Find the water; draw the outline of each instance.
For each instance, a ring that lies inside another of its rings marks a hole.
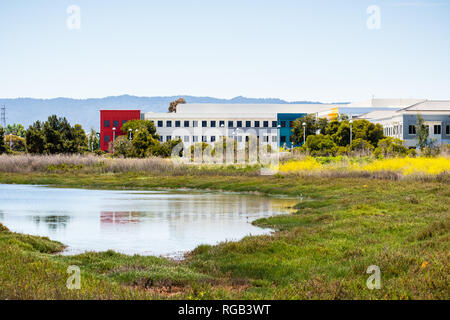
[[[17,232],[48,237],[66,244],[68,248],[62,254],[75,254],[87,251],[104,251],[109,249],[128,254],[175,256],[193,249],[200,244],[214,244],[227,240],[238,240],[247,235],[258,235],[271,233],[271,229],[264,229],[251,225],[251,220],[289,212],[289,208],[297,202],[293,199],[285,199],[228,193],[218,193],[183,191],[113,191],[51,188],[42,186],[20,185],[0,185],[0,221],[12,231]]]

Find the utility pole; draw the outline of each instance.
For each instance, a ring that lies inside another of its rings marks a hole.
[[[4,128],[6,129],[6,109],[5,105],[2,105],[1,110],[1,119],[0,119],[2,123]]]

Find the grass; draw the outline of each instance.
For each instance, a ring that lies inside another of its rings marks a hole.
[[[375,159],[367,157],[356,158],[328,157],[320,157],[318,158],[308,157],[301,160],[293,160],[282,163],[278,168],[280,173],[291,174],[313,174],[317,175],[331,173],[337,171],[349,175],[355,172],[375,177],[376,173],[391,173],[398,177],[412,177],[421,178],[426,177],[431,178],[440,176],[442,177],[447,176],[450,172],[450,158],[444,157],[437,157],[433,158],[421,157],[413,158],[409,157],[399,158]]]
[[[70,257],[52,254],[62,248],[61,244],[41,238],[0,231],[0,298],[17,299],[60,299],[64,298],[137,299],[141,298],[236,299],[449,299],[450,186],[445,182],[427,181],[412,183],[408,180],[392,180],[357,177],[333,179],[322,177],[290,175],[265,176],[155,175],[140,173],[113,173],[93,174],[74,172],[62,175],[55,173],[0,173],[0,183],[20,183],[47,184],[51,186],[116,189],[193,188],[303,196],[295,214],[260,219],[254,224],[278,229],[274,235],[247,237],[237,242],[226,242],[213,246],[201,245],[187,255],[183,261],[174,261],[163,258],[122,255],[114,252],[90,253]],[[82,271],[82,290],[67,290],[65,286],[67,265],[79,265]],[[371,265],[380,266],[382,289],[370,290],[366,287],[367,269]]]
[[[34,173],[57,174],[69,174],[73,175],[82,174],[126,174],[124,173],[158,176],[236,176],[255,177],[260,175],[261,169],[261,164],[234,164],[230,165],[216,164],[188,164],[157,157],[141,159],[131,158],[115,158],[91,155],[86,156],[78,155],[52,155],[48,156],[23,154],[21,155],[0,155],[0,173],[14,173],[27,174]],[[444,157],[428,158],[424,157],[412,158],[399,158],[377,159],[373,157],[339,157],[324,157],[280,158],[280,166],[271,168],[277,170],[279,175],[304,175],[326,178],[360,178],[376,178],[397,180],[406,179],[419,181],[428,180],[436,180],[444,182],[450,182],[450,158]]]

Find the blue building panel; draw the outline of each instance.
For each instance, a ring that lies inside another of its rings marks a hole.
[[[307,115],[306,113],[277,113],[277,125],[279,130],[278,139],[279,146],[289,148],[296,146],[291,140],[293,126],[292,128],[292,122]]]
[[[439,114],[433,115],[427,114],[429,115],[422,115],[425,122],[436,122],[441,123],[440,134],[436,134],[433,132],[433,128],[430,128],[430,137],[436,138],[438,144],[450,144],[450,115]],[[409,126],[417,126],[417,114],[403,114],[403,141],[409,141],[410,145],[417,136],[416,134],[410,134]]]

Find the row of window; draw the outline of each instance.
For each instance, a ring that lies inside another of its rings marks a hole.
[[[436,135],[440,135],[442,131],[441,125],[433,125],[433,134]],[[414,125],[409,125],[408,130],[408,134],[413,135],[417,134],[416,133],[416,126]],[[450,135],[450,125],[446,125],[445,135]],[[430,127],[426,126],[427,130],[429,130],[429,128]]]
[[[166,141],[166,142],[171,140],[174,139],[180,139],[184,142],[188,143],[190,142],[195,143],[201,141],[201,142],[210,143],[208,142],[213,143],[217,141],[224,136],[183,136],[185,137],[177,136],[173,137],[169,135],[168,135],[164,137],[160,135],[160,141],[162,142]],[[268,143],[271,139],[271,142],[276,143],[277,141],[277,136],[273,135],[275,136],[263,136],[261,137],[263,142],[267,142]],[[239,136],[235,137],[236,141],[241,142],[244,140],[243,136]],[[245,136],[245,141],[249,141],[249,136]],[[229,137],[232,138],[234,137]]]
[[[209,142],[213,143],[217,141],[217,138],[221,139],[221,136],[218,137],[214,136],[184,136],[183,138],[180,136],[175,136],[174,139],[182,139],[183,142],[190,142],[194,143],[199,142],[199,138],[203,142],[207,143]],[[271,136],[262,136],[262,141],[269,143],[270,140],[273,144],[277,142],[277,138],[276,134]],[[293,136],[280,136],[280,143],[286,143],[289,137],[289,142],[293,142]],[[160,136],[159,140],[162,142],[167,141],[165,142],[172,140],[172,136],[168,135],[164,137]],[[237,140],[235,141],[241,142],[244,140],[243,136],[238,136],[236,137],[229,137]],[[111,137],[108,135],[104,135],[104,142],[107,143],[111,141]],[[245,141],[249,141],[249,136],[245,136]]]
[[[403,127],[400,125],[395,125],[397,126],[390,127],[386,127],[383,129],[384,133],[385,136],[389,136],[402,135],[403,131]]]
[[[191,121],[187,120],[182,121],[180,120],[166,120],[164,125],[164,121],[158,119],[157,123],[157,127],[181,127],[182,123],[184,127],[199,127],[200,123],[202,127],[225,127],[225,125],[229,128],[238,127],[236,128],[246,127],[251,128],[249,127],[260,128],[258,127],[267,128],[272,127],[274,128],[278,126],[277,121],[253,121],[249,120],[245,121],[231,121],[218,120],[220,121],[213,120],[207,121],[206,120],[200,121],[195,120]],[[295,121],[280,121],[280,127],[293,127]]]
[[[112,123],[113,121],[113,126],[114,128],[118,128],[119,126],[119,120],[113,120]],[[104,120],[104,126],[105,128],[109,128],[110,126],[110,120]],[[126,120],[122,120],[122,126],[128,121]]]

